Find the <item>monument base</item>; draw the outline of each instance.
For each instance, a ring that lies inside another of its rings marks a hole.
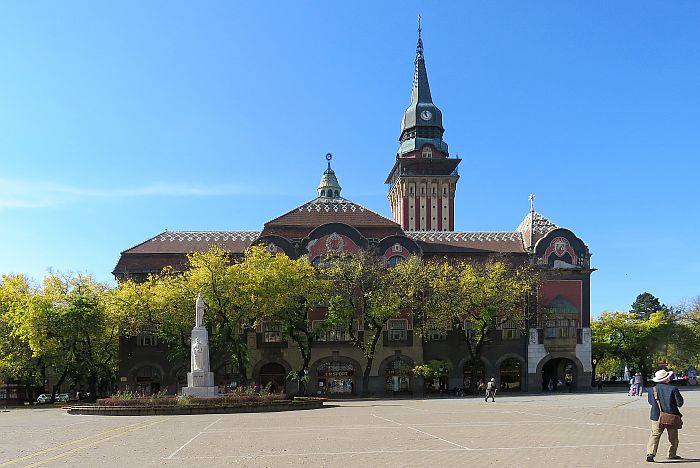
[[[182,388],[182,392],[183,396],[204,397],[215,397],[219,396],[219,388],[216,386],[212,387],[186,387]]]
[[[183,388],[182,391],[183,395],[194,396],[218,396],[219,392],[218,386],[214,385],[214,372],[195,371],[187,373],[187,380],[188,386]]]

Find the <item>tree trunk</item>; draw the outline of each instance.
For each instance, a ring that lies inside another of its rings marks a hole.
[[[88,401],[92,402],[96,400],[97,394],[97,377],[94,371],[88,375],[88,385],[87,389],[89,396]]]
[[[56,396],[56,394],[60,388],[64,381],[66,377],[68,372],[68,368],[66,367],[63,372],[58,382],[54,385],[53,385],[51,397],[51,403],[55,402]]]
[[[369,347],[368,352],[366,352],[367,363],[363,373],[362,396],[366,397],[369,396],[369,378],[371,371],[374,357],[376,349],[376,345],[379,339],[382,335],[382,330],[381,328],[377,331],[376,329],[373,337]]]

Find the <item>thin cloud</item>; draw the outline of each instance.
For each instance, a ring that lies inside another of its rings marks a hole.
[[[240,183],[216,186],[207,186],[187,185],[176,183],[160,183],[148,185],[123,188],[104,188],[84,187],[44,182],[0,179],[0,208],[43,208],[90,200],[107,200],[149,197],[214,197],[237,196],[268,196],[289,195],[289,193],[276,193],[268,188],[261,192],[260,184]]]

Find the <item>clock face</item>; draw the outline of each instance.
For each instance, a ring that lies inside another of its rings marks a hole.
[[[420,114],[421,119],[427,121],[431,119],[432,118],[432,114],[431,112],[427,110],[423,110]]]

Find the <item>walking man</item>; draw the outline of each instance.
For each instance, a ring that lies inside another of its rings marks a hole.
[[[661,369],[655,373],[653,380],[658,385],[648,389],[648,401],[651,406],[650,418],[651,420],[651,432],[647,447],[646,462],[653,462],[656,455],[661,435],[666,429],[670,446],[668,453],[668,459],[682,459],[677,454],[677,449],[679,444],[678,429],[659,426],[660,411],[667,413],[681,415],[678,408],[682,406],[684,402],[681,394],[677,387],[670,385],[670,381],[674,373]],[[661,405],[661,410],[656,399],[657,397]]]
[[[492,399],[492,402],[495,402],[495,396],[497,389],[496,387],[495,378],[491,378],[491,380],[487,383],[486,388],[486,395],[485,402],[487,402],[489,397],[493,398]]]

